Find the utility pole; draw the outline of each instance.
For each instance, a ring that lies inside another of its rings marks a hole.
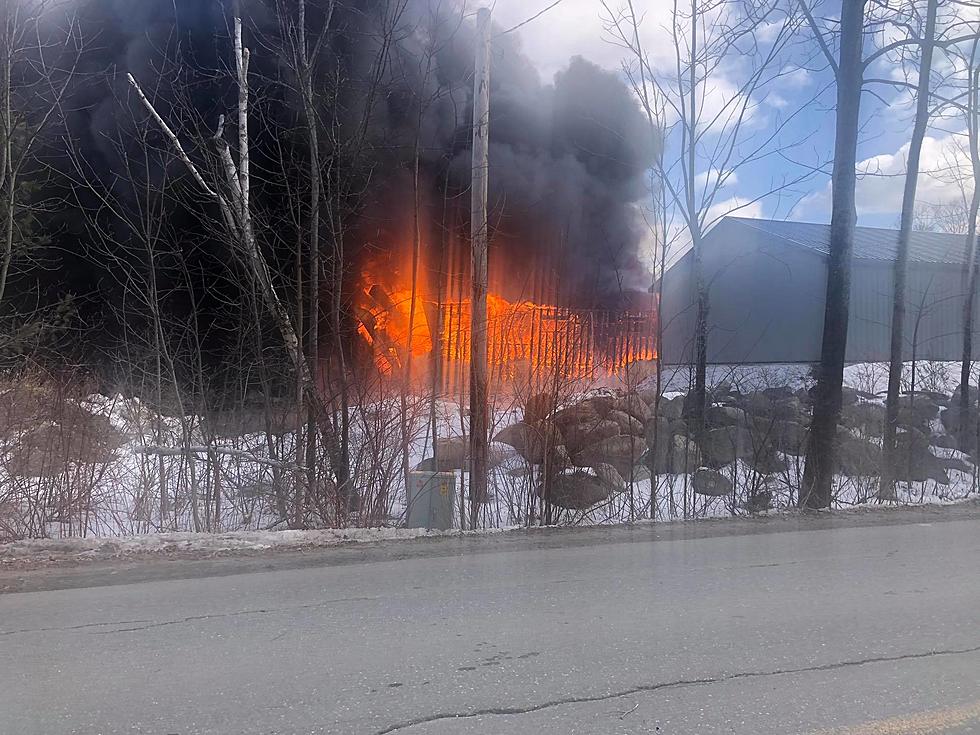
[[[488,238],[488,143],[489,121],[490,29],[491,11],[487,8],[480,8],[477,17],[477,39],[475,60],[471,195],[471,235],[472,269],[470,410],[470,528],[476,528],[480,504],[487,498],[488,478],[489,433],[487,316],[488,271],[487,262]]]

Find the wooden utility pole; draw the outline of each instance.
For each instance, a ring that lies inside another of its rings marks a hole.
[[[476,528],[480,505],[487,497],[488,479],[489,431],[487,315],[488,272],[487,261],[488,239],[488,161],[490,42],[491,13],[487,7],[478,10],[474,89],[471,199],[471,233],[472,267],[470,415],[470,528]]]

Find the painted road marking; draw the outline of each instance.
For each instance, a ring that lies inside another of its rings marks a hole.
[[[971,723],[980,723],[980,700],[973,703],[955,707],[934,710],[908,715],[873,721],[859,725],[818,731],[812,735],[932,735],[946,732]]]

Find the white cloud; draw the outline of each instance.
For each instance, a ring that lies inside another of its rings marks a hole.
[[[721,174],[718,170],[712,168],[695,176],[695,181],[698,191],[702,191],[709,190],[714,187],[717,183]],[[737,173],[733,172],[729,172],[726,177],[721,188],[727,188],[736,185],[738,181]]]
[[[924,138],[920,161],[920,172],[917,188],[917,202],[932,204],[956,203],[973,192],[969,181],[969,156],[965,148],[965,133],[961,131]],[[859,176],[855,190],[858,215],[900,214],[902,207],[909,143],[905,143],[895,153],[883,153],[862,160],[858,165]],[[809,197],[801,204],[802,214],[830,211],[831,187],[829,182],[824,190]]]
[[[726,215],[731,214],[742,217],[753,218],[760,218],[764,217],[761,201],[752,201],[736,195],[724,200],[715,203],[707,210],[706,224],[712,225]]]

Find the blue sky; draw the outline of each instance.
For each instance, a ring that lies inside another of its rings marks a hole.
[[[783,141],[797,143],[786,155],[770,156],[736,170],[733,182],[717,195],[718,205],[749,201],[766,193],[781,181],[794,179],[815,163],[826,162],[826,168],[781,194],[770,195],[738,212],[744,216],[783,218],[822,222],[829,220],[829,166],[834,144],[834,92],[829,71],[814,68],[788,74],[770,89],[759,105],[758,135],[763,135],[782,116],[801,110],[783,132]],[[873,174],[859,180],[857,199],[860,225],[897,227],[904,176],[904,152],[912,126],[912,109],[907,95],[884,85],[869,86],[862,99],[863,131],[857,158]],[[567,0],[520,30],[524,48],[546,80],[565,65],[572,55],[580,54],[606,68],[620,70],[625,51],[611,44],[601,22],[602,10],[599,0]],[[637,8],[645,15],[643,29],[645,44],[652,55],[671,53],[664,25],[670,18],[670,0],[634,0]],[[949,134],[960,126],[957,122],[933,125],[923,152],[923,170],[946,168],[958,137]],[[508,28],[548,6],[552,0],[495,0],[494,21]],[[934,204],[962,198],[961,188],[943,177],[925,175],[920,186],[920,199]],[[874,77],[896,77],[895,65],[884,60],[868,71]],[[805,63],[802,53],[795,53],[790,63]]]

